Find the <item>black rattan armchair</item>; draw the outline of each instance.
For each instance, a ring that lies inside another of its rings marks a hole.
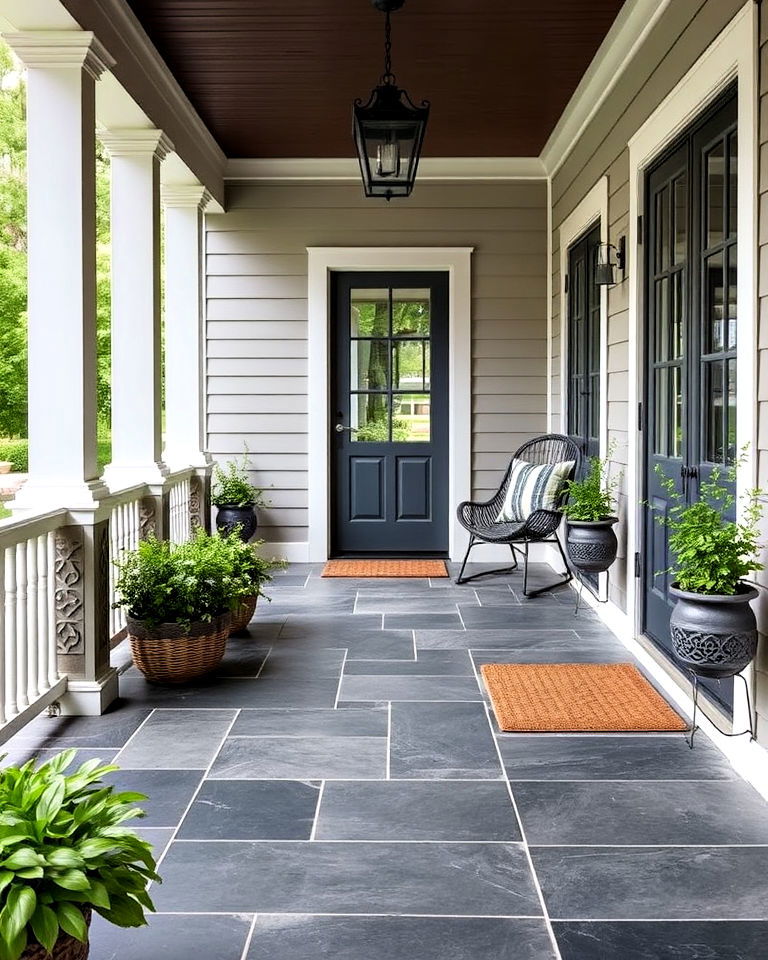
[[[536,510],[522,521],[500,521],[496,519],[501,511],[510,481],[512,462],[511,460],[497,493],[487,502],[462,502],[457,509],[458,521],[470,533],[469,545],[456,582],[460,584],[491,574],[510,573],[518,568],[518,551],[523,559],[524,567],[523,593],[527,598],[569,582],[572,578],[562,546],[557,535],[567,494],[562,494],[556,510]],[[567,436],[550,434],[538,437],[523,444],[514,455],[513,459],[523,460],[540,465],[573,460],[575,465],[568,479],[572,479],[577,473],[582,456],[577,444]],[[562,579],[548,586],[528,591],[528,553],[530,543],[553,543],[557,545],[565,566]],[[479,543],[507,544],[511,548],[513,563],[511,567],[491,570],[465,577],[464,572],[472,548]]]

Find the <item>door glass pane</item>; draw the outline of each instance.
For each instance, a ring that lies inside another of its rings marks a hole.
[[[670,225],[669,192],[666,186],[658,192],[656,199],[656,242],[655,246],[656,272],[660,272],[668,269],[670,262]]]
[[[654,370],[654,391],[655,409],[654,428],[653,449],[656,454],[666,457],[670,455],[669,442],[670,425],[669,382],[670,369],[665,367]]]
[[[684,301],[683,270],[678,270],[672,277],[671,330],[671,358],[676,359],[683,356],[683,335],[685,318]]]
[[[393,413],[392,436],[393,441],[402,442],[430,442],[430,394],[399,394],[393,397]]]
[[[350,293],[350,333],[351,337],[389,336],[389,291],[385,289],[352,289]]]
[[[682,402],[682,372],[680,366],[670,367],[671,387],[672,416],[670,445],[670,456],[677,458],[682,458],[683,430],[682,415],[683,411]]]
[[[350,432],[350,440],[358,442],[387,442],[389,438],[389,399],[387,394],[359,394],[351,398],[351,409],[354,429]]]
[[[394,289],[392,309],[393,317],[393,336],[430,336],[430,289],[418,290],[420,289],[402,290]]]
[[[724,448],[724,429],[723,384],[724,361],[719,360],[703,363],[704,402],[703,423],[705,432],[704,443],[705,458],[707,462],[719,463],[723,462]]]
[[[688,187],[687,176],[684,174],[673,181],[673,193],[674,199],[673,216],[674,220],[673,231],[674,238],[673,251],[673,263],[678,264],[684,262],[687,255],[688,209]]]
[[[599,434],[599,389],[600,383],[599,372],[589,377],[590,390],[589,403],[589,438],[597,438]]]
[[[655,361],[667,361],[670,357],[669,296],[669,277],[663,277],[655,283],[656,296],[655,311]]]
[[[737,179],[738,143],[737,133],[734,132],[729,135],[728,141],[729,163],[729,209],[728,232],[730,236],[734,236],[737,232],[738,222],[738,202]]]
[[[725,183],[725,162],[724,143],[720,142],[705,155],[706,195],[706,246],[710,247],[723,241],[724,235]]]
[[[734,243],[728,250],[728,280],[726,349],[731,350],[736,347],[737,339],[737,247]]]
[[[388,386],[389,341],[384,339],[374,340],[352,340],[350,345],[351,355],[351,382],[350,386],[353,391],[362,390],[385,390]]]
[[[397,390],[428,390],[430,386],[430,342],[425,339],[415,341],[392,341],[392,389]]]
[[[737,363],[735,359],[728,359],[726,368],[727,376],[727,404],[726,419],[727,441],[727,463],[734,463],[737,455],[736,414]]]
[[[723,263],[723,252],[718,252],[705,259],[704,266],[703,286],[704,292],[704,324],[705,324],[703,349],[705,353],[714,353],[722,350],[724,342]]]

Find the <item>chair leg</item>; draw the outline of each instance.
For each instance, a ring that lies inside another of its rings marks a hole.
[[[455,582],[458,584],[464,584],[469,578],[464,578],[463,576],[468,559],[472,548],[476,542],[474,536],[470,535],[468,546],[459,574]]]
[[[510,545],[513,555],[514,565],[510,567],[487,570],[468,576],[464,576],[465,569],[469,556],[471,550],[474,545],[485,542],[470,534],[470,541],[458,576],[456,580],[456,584],[463,584],[478,578],[498,574],[509,574],[515,572],[518,566],[517,558],[515,554],[514,546]]]
[[[513,559],[513,563],[512,570],[517,570],[518,566],[518,561],[517,556],[514,545],[510,543],[510,548],[512,555]]]
[[[528,543],[526,541],[524,577],[524,586],[523,593],[526,598],[531,598],[562,585],[569,583],[573,579],[561,542],[556,532],[552,539],[545,540],[537,542],[556,543],[566,568],[561,579],[549,585],[528,592],[527,585],[528,551]]]

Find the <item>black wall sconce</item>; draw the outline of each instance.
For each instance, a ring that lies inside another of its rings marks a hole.
[[[609,244],[600,244],[598,248],[597,262],[595,272],[595,285],[608,286],[616,284],[616,273],[617,269],[624,272],[626,268],[626,236],[621,236],[617,245]],[[614,250],[615,256],[610,252]]]

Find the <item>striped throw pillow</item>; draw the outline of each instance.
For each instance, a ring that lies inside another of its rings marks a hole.
[[[540,509],[555,510],[564,485],[574,465],[574,460],[563,461],[552,464],[537,465],[523,460],[514,459],[512,464],[509,483],[502,508],[497,517],[497,522],[523,521],[533,512]]]

